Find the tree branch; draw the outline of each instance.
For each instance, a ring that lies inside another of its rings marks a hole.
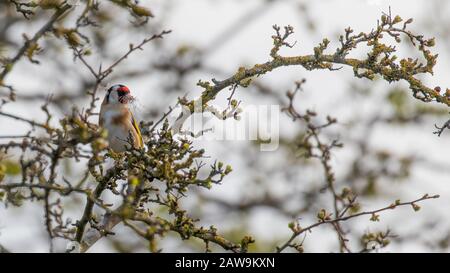
[[[282,246],[278,247],[276,251],[279,253],[281,252],[291,245],[295,238],[299,237],[298,236],[319,226],[327,224],[333,224],[345,221],[362,216],[367,215],[376,215],[377,213],[403,206],[411,206],[416,211],[420,209],[416,203],[426,200],[439,198],[441,196],[437,195],[429,196],[427,193],[423,196],[415,200],[407,202],[401,202],[397,201],[385,207],[378,209],[370,211],[366,211],[345,216],[338,217],[331,219],[321,219],[316,223],[310,225],[305,228],[300,228],[302,227],[293,225],[293,233],[291,237]]]
[[[0,85],[3,85],[4,80],[7,74],[11,71],[14,64],[23,56],[30,46],[36,43],[46,32],[51,31],[55,22],[67,11],[73,7],[69,4],[65,4],[56,10],[49,20],[39,29],[31,39],[27,39],[24,44],[19,50],[15,56],[5,64],[5,68],[3,70],[0,74]]]

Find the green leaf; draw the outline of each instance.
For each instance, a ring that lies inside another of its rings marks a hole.
[[[21,172],[21,167],[19,163],[8,160],[6,161],[4,161],[0,164],[2,165],[4,170],[4,174],[12,176],[19,175]],[[0,173],[2,172],[0,168]]]

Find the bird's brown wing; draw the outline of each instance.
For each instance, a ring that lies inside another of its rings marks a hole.
[[[140,131],[139,126],[132,113],[130,113],[131,115],[131,122],[133,126],[136,131],[138,137],[138,141],[139,147],[143,147],[143,141],[142,136]]]

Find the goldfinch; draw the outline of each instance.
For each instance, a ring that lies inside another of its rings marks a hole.
[[[124,85],[116,84],[109,88],[101,105],[99,117],[99,125],[108,131],[108,137],[109,147],[115,152],[121,152],[125,151],[131,142],[135,148],[143,148],[143,143],[142,136],[138,124],[129,107],[130,103],[134,98],[131,96],[129,88]]]

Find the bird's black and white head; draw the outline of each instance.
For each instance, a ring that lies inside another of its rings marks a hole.
[[[131,94],[129,88],[124,85],[120,84],[118,84],[111,86],[108,90],[106,96],[106,103],[109,104],[127,104],[132,101],[134,100],[134,98]]]

